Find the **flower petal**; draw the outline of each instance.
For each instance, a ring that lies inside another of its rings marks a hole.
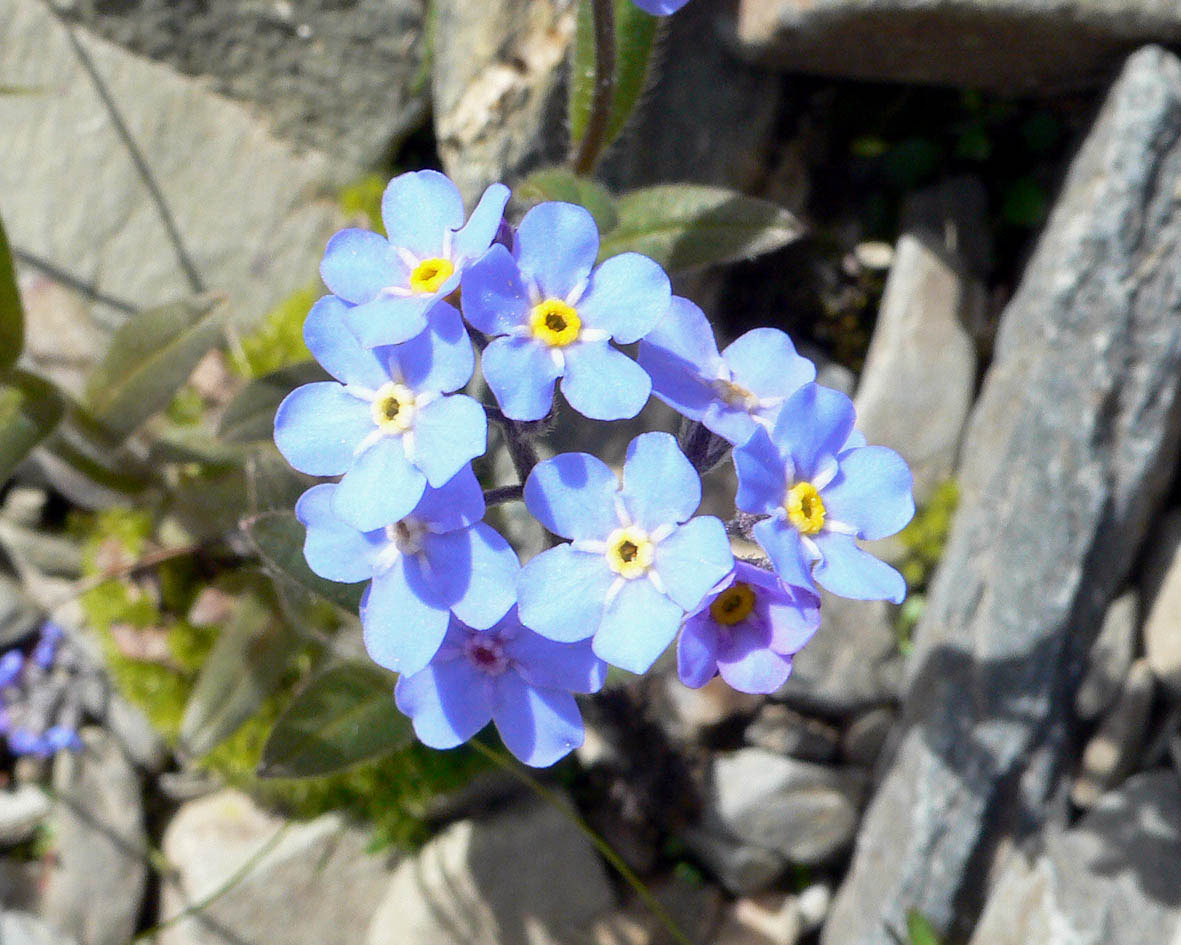
[[[390,243],[395,247],[407,249],[421,260],[443,256],[444,232],[462,227],[464,220],[463,202],[457,187],[443,174],[432,169],[402,174],[390,181],[383,195],[381,213]]]
[[[799,355],[787,334],[777,329],[759,328],[745,333],[726,348],[723,354],[736,382],[761,398],[786,397],[816,378],[816,367],[810,360]]]
[[[812,566],[797,531],[777,516],[757,522],[752,530],[753,536],[767,553],[781,581],[792,586],[812,590],[816,587],[811,574]]]
[[[634,0],[637,6],[643,10],[655,16],[665,16],[673,14],[682,8],[689,0]]]
[[[651,380],[643,368],[605,341],[579,344],[566,350],[566,370],[561,385],[562,392],[572,407],[585,416],[599,420],[627,419],[636,416],[648,400],[651,388]]]
[[[303,327],[303,336],[308,348],[319,363],[331,374],[343,383],[376,389],[388,380],[385,364],[373,351],[362,346],[346,326],[345,315],[350,307],[336,296],[328,295],[318,300],[309,312]]]
[[[507,672],[495,679],[493,687],[493,719],[504,743],[511,753],[524,763],[533,767],[548,767],[582,744],[584,737],[584,726],[576,701],[570,693],[552,689],[538,689],[531,686],[515,673]]]
[[[667,313],[639,344],[637,360],[652,379],[654,394],[679,412],[699,421],[715,398],[709,382],[722,366],[722,359],[717,349],[712,328],[701,309],[687,299],[673,296]]]
[[[826,459],[835,459],[853,430],[855,419],[853,402],[841,392],[812,383],[807,384],[787,399],[778,417],[772,436],[775,443],[788,449],[795,465],[795,474],[798,480],[811,479]]]
[[[615,473],[598,458],[586,453],[564,453],[536,464],[524,484],[524,500],[528,509],[548,531],[566,538],[603,540],[620,524],[615,503],[619,488],[619,481]]]
[[[533,340],[503,337],[493,340],[483,352],[482,361],[483,374],[503,413],[511,419],[525,421],[542,419],[552,407],[554,382],[563,372],[551,358],[548,350]]]
[[[486,510],[483,492],[471,466],[467,465],[448,481],[438,488],[427,486],[421,499],[413,510],[413,516],[429,525],[433,531],[440,533],[466,527],[482,520]]]
[[[522,626],[518,633],[506,641],[506,653],[517,665],[518,672],[533,686],[593,694],[601,689],[606,677],[606,665],[595,656],[589,642],[585,640],[572,643],[561,643],[550,640]]]
[[[602,618],[605,596],[615,577],[608,567],[604,556],[575,551],[566,543],[538,555],[525,564],[518,577],[518,607],[520,619],[525,626],[546,638],[560,642],[572,642],[585,639],[596,632]]]
[[[516,580],[520,565],[517,554],[503,537],[488,525],[482,522],[470,527],[446,533],[426,535],[424,550],[429,567],[424,572],[424,576],[438,596],[464,624],[479,630],[487,629],[500,620],[516,601]]]
[[[718,436],[727,441],[733,446],[741,446],[747,443],[760,426],[754,419],[755,414],[743,408],[731,405],[720,399],[716,399],[708,407],[701,418],[701,423]],[[756,411],[760,416],[762,411]]]
[[[857,448],[841,453],[838,476],[821,492],[827,515],[833,520],[854,526],[861,538],[871,540],[883,538],[898,532],[913,518],[915,509],[912,492],[913,478],[906,463],[899,454],[885,447],[875,446]]]
[[[466,385],[472,376],[474,368],[474,352],[459,312],[447,302],[438,302],[427,315],[427,329],[410,340],[391,349],[388,354],[397,360],[404,382],[417,392],[452,392]]]
[[[320,267],[321,276],[329,291],[354,305],[372,301],[385,287],[406,284],[408,279],[406,268],[389,242],[379,234],[360,229],[345,229],[335,234],[328,242]]]
[[[504,210],[511,194],[509,188],[500,183],[494,183],[486,189],[465,225],[454,234],[452,241],[452,256],[456,261],[461,262],[476,258],[486,251],[493,243],[504,217]]]
[[[580,317],[587,326],[608,331],[615,340],[624,344],[635,342],[653,330],[669,310],[672,294],[668,276],[656,262],[638,253],[624,253],[610,258],[594,270],[587,292],[577,306]]]
[[[347,393],[342,385],[327,381],[304,385],[293,390],[282,402],[276,412],[274,437],[277,448],[295,469],[311,475],[339,475],[347,471],[354,462],[354,452],[357,446],[374,428],[370,404]]]
[[[485,452],[487,443],[487,418],[483,407],[469,396],[459,394],[442,397],[433,401],[416,414],[413,423],[413,454],[410,461],[423,473],[430,484],[438,487],[443,485],[468,463]]]
[[[365,648],[374,662],[392,671],[413,675],[427,666],[438,651],[448,627],[450,613],[445,604],[434,598],[422,578],[420,567],[415,558],[401,558],[389,569],[376,576],[362,599],[360,610]]]
[[[527,324],[531,305],[528,292],[523,283],[515,260],[505,246],[498,243],[463,272],[461,294],[463,313],[469,323],[486,335],[508,334],[514,327]]]
[[[374,555],[386,544],[382,532],[363,533],[340,518],[332,508],[332,497],[336,489],[336,484],[322,484],[313,487],[302,495],[295,506],[296,517],[306,528],[304,554],[308,564],[314,573],[329,580],[350,583],[367,580],[372,577]]]
[[[581,206],[562,202],[545,202],[534,207],[526,213],[518,227],[516,245],[516,257],[522,274],[535,282],[544,297],[565,298],[569,292],[589,277],[599,250],[599,237],[597,227],[591,214]]]
[[[905,598],[907,589],[904,577],[892,567],[860,548],[852,536],[836,534],[820,534],[815,540],[823,555],[815,570],[816,581],[832,593],[844,597],[860,600],[874,600],[885,599],[899,605]]]
[[[439,300],[434,296],[415,296],[409,297],[382,296],[348,309],[344,313],[345,323],[364,347],[400,344],[422,333],[427,327],[427,314]]]
[[[636,674],[644,674],[674,639],[684,615],[683,609],[665,595],[657,591],[650,581],[640,578],[626,583],[604,611],[602,622],[593,640],[594,651],[600,658],[613,665]]]
[[[791,672],[792,664],[790,656],[783,656],[771,650],[763,639],[749,628],[732,633],[729,645],[719,653],[718,670],[724,681],[734,689],[745,693],[761,694],[774,692],[786,681]]]
[[[457,658],[438,662],[413,675],[402,675],[395,688],[395,700],[398,708],[412,719],[416,735],[423,744],[436,749],[453,748],[471,739],[491,720],[492,714],[488,688],[485,684],[485,677],[465,659]]]
[[[699,614],[686,620],[677,643],[677,669],[680,680],[689,688],[700,688],[710,681],[717,673],[717,637],[715,625],[707,614]]]
[[[690,518],[701,502],[701,479],[672,436],[663,432],[649,432],[636,437],[629,444],[624,466],[622,496],[626,509],[634,522],[649,531],[663,525],[679,524]]]
[[[712,516],[699,516],[679,527],[657,547],[654,565],[670,598],[688,612],[697,608],[705,596],[734,568],[734,560],[723,522]]]
[[[426,478],[406,459],[401,440],[387,437],[378,441],[360,455],[339,483],[333,497],[333,508],[347,522],[365,531],[382,528],[399,520],[411,512],[421,498],[426,485]]]
[[[790,470],[785,467],[784,457],[772,442],[765,429],[760,427],[744,445],[734,450],[732,455],[737,474],[738,486],[734,502],[738,508],[752,514],[772,514],[779,508],[785,497]]]

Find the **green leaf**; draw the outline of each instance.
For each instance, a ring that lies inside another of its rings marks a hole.
[[[14,366],[23,349],[23,335],[24,317],[16,281],[11,252],[4,229],[2,221],[0,221],[0,373]]]
[[[35,376],[22,371],[13,371],[0,382],[0,483],[4,482],[23,459],[56,428],[64,413],[65,406],[62,398],[53,385]]]
[[[304,527],[291,512],[265,512],[242,523],[248,535],[267,568],[281,576],[286,576],[313,593],[349,611],[357,612],[364,586],[358,584],[342,584],[326,580],[313,573],[307,564],[303,554]]]
[[[348,663],[330,669],[311,682],[293,701],[276,723],[264,748],[259,772],[262,777],[315,777],[394,752],[412,743],[413,735],[410,721],[397,710],[393,697],[394,676],[366,664]]]
[[[799,238],[805,229],[793,214],[778,205],[722,188],[691,184],[666,184],[634,191],[618,198],[620,225],[602,237],[600,260],[631,250],[646,255],[673,271],[748,258],[775,250]]]
[[[907,926],[909,945],[941,945],[938,936],[934,928],[928,920],[916,909],[911,909],[907,915]]]
[[[228,405],[219,423],[218,434],[222,440],[232,443],[245,443],[269,439],[273,438],[275,413],[280,403],[294,388],[307,383],[330,380],[329,375],[313,361],[284,367],[251,381]]]
[[[572,144],[577,144],[583,138],[591,109],[595,80],[595,55],[593,35],[593,21],[592,0],[580,0],[577,16],[575,40],[571,63],[571,73],[568,100],[568,121]]]
[[[198,677],[184,711],[180,729],[180,740],[186,750],[197,756],[203,756],[231,735],[256,712],[266,698],[276,690],[298,645],[298,639],[284,622],[277,618],[256,596],[248,595],[240,600],[236,613],[221,632]]]
[[[595,181],[578,176],[562,167],[542,169],[531,174],[518,185],[515,193],[519,199],[530,205],[548,201],[561,201],[577,204],[586,208],[594,218],[601,234],[616,228],[619,220],[614,198],[607,189]]]
[[[106,358],[94,369],[87,386],[87,405],[91,414],[113,437],[125,438],[151,416],[167,407],[176,392],[186,381],[199,361],[222,338],[220,298],[210,295],[205,295],[140,312],[123,324],[114,334]]]

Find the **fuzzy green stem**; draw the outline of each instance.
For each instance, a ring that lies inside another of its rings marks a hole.
[[[595,77],[591,108],[583,135],[571,157],[571,168],[578,176],[589,176],[593,171],[606,144],[615,88],[616,56],[615,0],[591,0],[592,7],[595,56]]]

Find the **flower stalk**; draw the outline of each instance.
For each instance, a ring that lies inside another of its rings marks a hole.
[[[589,176],[595,168],[606,144],[615,88],[616,60],[616,36],[614,0],[591,0],[595,57],[595,77],[591,108],[584,133],[571,154],[571,168],[578,176]]]

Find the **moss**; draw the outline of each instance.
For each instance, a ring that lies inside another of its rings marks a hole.
[[[369,228],[384,235],[385,231],[381,215],[381,201],[387,182],[385,177],[375,174],[370,174],[356,181],[342,190],[339,196],[339,203],[343,212],[350,218],[360,217],[365,220]]]
[[[244,377],[251,379],[261,376],[288,365],[310,360],[311,356],[303,339],[303,322],[309,310],[322,293],[320,285],[310,285],[291,293],[265,316],[255,331],[239,338],[231,360],[232,367]]]
[[[920,508],[911,522],[897,537],[907,552],[899,568],[907,582],[909,594],[898,614],[896,626],[901,648],[905,651],[909,649],[912,632],[924,612],[926,604],[926,592],[930,579],[944,552],[952,521],[959,497],[958,487],[955,481],[949,479],[940,485],[925,504]]]

